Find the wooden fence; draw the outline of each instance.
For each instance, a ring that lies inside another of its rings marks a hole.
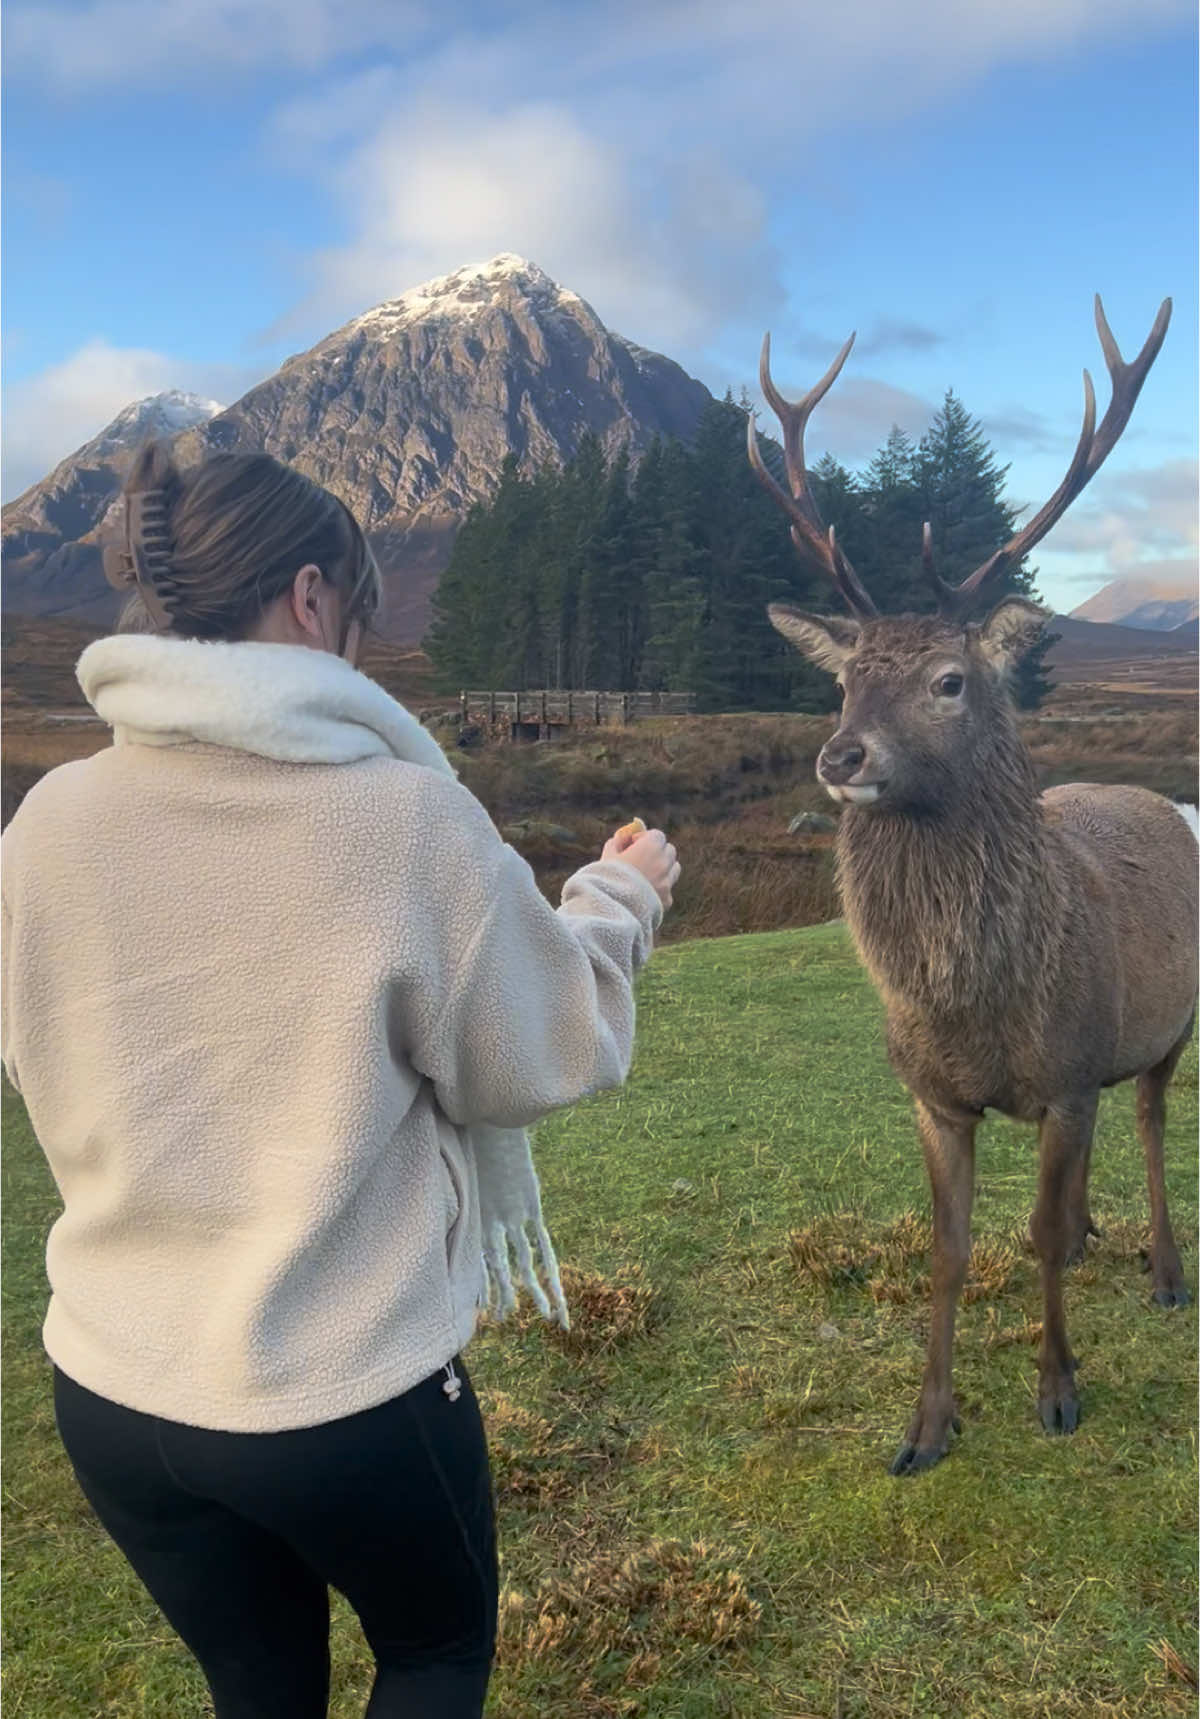
[[[625,724],[652,716],[691,714],[695,706],[694,693],[623,691],[616,692],[543,690],[521,692],[463,691],[459,698],[464,721],[477,723],[493,732],[506,731],[513,737],[547,738],[554,729],[580,725],[599,726]]]

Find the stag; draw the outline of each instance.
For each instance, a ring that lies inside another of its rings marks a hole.
[[[929,524],[924,527],[922,562],[937,599],[936,615],[881,616],[814,502],[804,464],[805,423],[846,362],[854,336],[803,400],[789,404],[771,381],[769,335],[759,364],[762,391],[782,423],[787,490],[763,462],[751,414],[747,449],[756,474],[789,518],[795,547],[830,580],[850,615],[816,615],[780,603],[767,613],[789,642],[835,676],[843,698],[840,723],[816,762],[818,779],[843,806],[836,843],[839,886],[853,940],[886,1006],[888,1052],[893,1068],[912,1096],[933,1197],[932,1306],[925,1369],[916,1409],[890,1471],[916,1473],[940,1461],[960,1427],[951,1383],[955,1310],[969,1264],[976,1126],[989,1109],[1039,1126],[1039,1175],[1030,1233],[1040,1265],[1044,1313],[1038,1364],[1040,1421],[1049,1433],[1073,1433],[1081,1412],[1064,1315],[1062,1273],[1094,1232],[1088,1201],[1089,1162],[1100,1089],[1135,1078],[1137,1122],[1149,1183],[1153,1301],[1168,1308],[1189,1299],[1168,1214],[1163,1165],[1164,1093],[1192,1031],[1197,997],[1197,844],[1172,803],[1141,788],[1072,784],[1038,792],[1006,682],[1044,624],[1046,612],[1023,597],[988,595],[1056,523],[1115,446],[1166,333],[1171,305],[1166,299],[1137,359],[1124,363],[1096,297],[1096,323],[1112,385],[1112,401],[1097,429],[1093,385],[1086,369],[1084,425],[1064,480],[1045,507],[957,587],[937,573]]]

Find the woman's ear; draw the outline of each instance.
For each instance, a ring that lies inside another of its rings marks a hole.
[[[295,576],[290,595],[290,611],[295,622],[313,642],[327,649],[337,649],[337,617],[333,610],[336,594],[326,582],[319,568],[310,563],[303,566]]]

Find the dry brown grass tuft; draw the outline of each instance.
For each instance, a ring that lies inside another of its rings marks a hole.
[[[1004,1292],[1023,1257],[1023,1250],[1019,1236],[1013,1236],[999,1239],[984,1237],[973,1241],[967,1279],[961,1298],[964,1303],[993,1299]]]
[[[1162,1639],[1154,1645],[1152,1650],[1161,1662],[1168,1676],[1194,1690],[1200,1689],[1200,1679],[1196,1667],[1184,1660],[1168,1640]]]
[[[653,1330],[662,1320],[665,1310],[660,1294],[646,1279],[639,1263],[632,1263],[615,1279],[567,1265],[561,1268],[561,1280],[571,1319],[571,1330],[545,1326],[541,1316],[524,1294],[511,1321],[517,1330],[537,1329],[545,1334],[546,1340],[567,1351],[592,1356],[610,1352]],[[481,1330],[490,1322],[486,1314],[481,1322]]]
[[[619,1548],[573,1564],[546,1579],[533,1595],[509,1587],[501,1596],[497,1656],[499,1665],[512,1670],[532,1662],[552,1662],[557,1668],[576,1660],[590,1673],[602,1655],[610,1672],[607,1682],[635,1686],[653,1681],[663,1668],[689,1650],[733,1651],[754,1639],[763,1608],[748,1592],[744,1578],[729,1556],[700,1541],[653,1540],[634,1550]]]
[[[1022,1314],[1019,1324],[1005,1325],[998,1310],[991,1306],[987,1311],[987,1316],[983,1334],[983,1346],[988,1350],[1011,1347],[1031,1347],[1041,1342],[1043,1323],[1031,1319],[1026,1312]]]
[[[1094,1255],[1116,1262],[1125,1263],[1135,1260],[1147,1260],[1149,1256],[1150,1232],[1148,1224],[1141,1220],[1117,1217],[1106,1218],[1095,1244]]]
[[[616,1479],[623,1466],[642,1455],[641,1444],[635,1445],[628,1428],[607,1418],[576,1426],[575,1434],[566,1433],[561,1419],[555,1425],[501,1390],[483,1390],[479,1396],[486,1426],[492,1475],[499,1500],[540,1509],[544,1506],[562,1504],[585,1488],[590,1496],[596,1484]]]
[[[1127,1268],[1135,1262],[1142,1271],[1149,1271],[1150,1253],[1150,1232],[1148,1224],[1143,1221],[1121,1217],[1105,1217],[1102,1222],[1100,1236],[1090,1239],[1085,1260],[1072,1271],[1072,1278],[1079,1285],[1089,1285],[1101,1281],[1113,1266]],[[1190,1238],[1184,1233],[1176,1238],[1181,1252],[1187,1254],[1191,1248]]]
[[[565,1333],[555,1328],[555,1340],[566,1349],[591,1355],[610,1351],[651,1331],[664,1315],[661,1299],[652,1285],[645,1281],[640,1266],[629,1266],[621,1279],[613,1280],[568,1266],[563,1269],[562,1280],[571,1318],[571,1330]]]
[[[540,1506],[559,1500],[570,1493],[576,1481],[570,1469],[577,1449],[550,1425],[549,1421],[527,1409],[504,1391],[481,1392],[481,1406],[485,1419],[493,1480],[498,1496]]]
[[[887,1225],[870,1225],[860,1213],[843,1212],[826,1215],[789,1236],[788,1249],[794,1268],[802,1278],[824,1287],[864,1286],[876,1302],[904,1302],[918,1292],[923,1276],[916,1269],[926,1263],[933,1239],[928,1221],[909,1211]]]
[[[932,1229],[929,1220],[910,1210],[887,1225],[869,1225],[860,1213],[846,1212],[825,1216],[789,1236],[788,1251],[798,1276],[822,1287],[863,1286],[876,1303],[900,1305],[929,1296],[931,1284],[927,1269],[932,1250]],[[1023,1255],[1019,1237],[979,1238],[973,1244],[967,1280],[961,1298],[966,1303],[991,1299],[1005,1291]]]

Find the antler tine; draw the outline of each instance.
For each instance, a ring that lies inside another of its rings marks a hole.
[[[1096,326],[1112,385],[1112,398],[1098,429],[1095,425],[1095,393],[1089,372],[1084,369],[1085,407],[1083,424],[1075,452],[1063,482],[1037,514],[985,563],[954,589],[936,579],[943,606],[958,614],[965,610],[991,578],[1009,564],[1020,561],[1050,530],[1086,486],[1112,450],[1128,422],[1142,385],[1164,341],[1172,310],[1171,298],[1164,299],[1145,344],[1130,364],[1124,363],[1097,294],[1095,298]],[[925,564],[932,571],[931,554]]]
[[[784,433],[785,464],[792,493],[788,494],[768,470],[758,448],[753,410],[748,415],[747,448],[751,466],[767,490],[791,519],[791,534],[796,548],[815,562],[826,572],[851,612],[865,619],[878,611],[838,545],[832,527],[828,537],[810,488],[804,462],[803,437],[809,415],[832,385],[849,355],[855,336],[850,335],[827,372],[799,402],[789,402],[779,393],[770,375],[770,333],[765,334],[760,359],[760,382],[764,396],[780,420]]]
[[[930,521],[923,523],[922,536],[922,567],[938,601],[939,607],[945,612],[952,608],[956,598],[956,588],[942,579],[936,570],[933,551],[932,528]]]
[[[770,374],[770,332],[764,335],[759,367],[760,383],[765,399],[779,418],[784,432],[785,463],[793,494],[818,529],[823,531],[822,522],[808,486],[808,478],[804,462],[803,439],[808,418],[830,388],[844,366],[857,334],[851,334],[822,378],[797,402],[789,402],[779,393]]]
[[[1149,370],[1163,344],[1172,313],[1172,301],[1170,297],[1164,299],[1151,330],[1140,352],[1128,365],[1124,363],[1104,313],[1100,295],[1095,294],[1095,319],[1098,334],[1113,386],[1112,399],[1098,430],[1088,462],[1090,478],[1108,455],[1125,428]]]

